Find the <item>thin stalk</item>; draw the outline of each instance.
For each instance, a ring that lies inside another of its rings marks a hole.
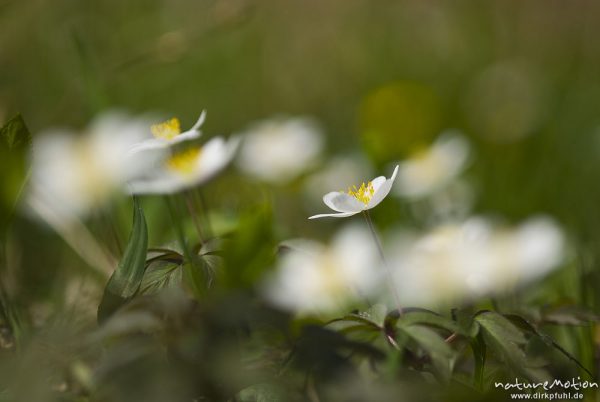
[[[20,344],[23,332],[23,328],[18,311],[12,302],[7,291],[5,289],[3,276],[8,270],[9,263],[8,252],[8,236],[2,236],[5,234],[0,234],[0,328],[5,327],[9,330],[7,336],[0,337],[0,341],[9,342],[3,346],[9,348],[7,347],[15,346],[18,351]]]
[[[388,277],[388,283],[392,294],[395,300],[397,310],[400,316],[402,315],[403,311],[401,307],[400,300],[397,290],[394,285],[394,279],[384,254],[383,248],[376,231],[368,210],[364,210],[363,213],[368,225],[375,243],[377,247],[385,270]]]
[[[193,192],[196,199],[196,202],[200,204],[201,210],[203,211],[203,215],[208,238],[213,237],[213,232],[212,227],[208,213],[209,209],[205,197],[200,188],[196,188]]]
[[[199,297],[203,292],[203,287],[194,272],[200,271],[195,254],[190,250],[187,244],[184,231],[179,218],[179,214],[177,214],[175,205],[173,205],[173,201],[169,195],[164,197],[171,220],[175,228],[177,238],[184,255],[191,265],[191,276],[193,285],[195,292]]]
[[[78,218],[72,217],[68,220],[49,207],[45,204],[40,202],[31,202],[29,205],[42,219],[50,225],[59,236],[98,274],[102,277],[107,279],[114,269],[116,262],[114,258],[101,246],[93,235],[87,228]]]
[[[200,243],[203,244],[205,238],[203,234],[197,211],[194,206],[194,205],[191,193],[186,192],[184,196],[185,198],[187,208],[195,227]]]

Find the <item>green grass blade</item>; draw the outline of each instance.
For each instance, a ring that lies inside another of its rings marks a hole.
[[[147,226],[143,211],[136,197],[134,199],[134,204],[133,227],[126,247],[123,256],[116,269],[110,278],[106,286],[102,300],[98,309],[98,321],[102,322],[110,316],[120,307],[133,297],[139,288],[144,274],[148,241],[148,233]]]

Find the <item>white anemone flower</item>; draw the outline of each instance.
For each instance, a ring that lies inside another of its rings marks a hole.
[[[200,128],[204,123],[206,116],[206,111],[202,111],[202,112],[195,124],[188,130],[184,132],[181,132],[181,125],[179,119],[174,117],[164,122],[152,125],[151,128],[151,133],[153,134],[154,138],[144,140],[134,145],[131,149],[130,153],[136,153],[142,151],[167,148],[182,142],[199,138],[202,134]]]
[[[238,160],[238,165],[242,171],[251,176],[267,182],[279,184],[292,180],[311,167],[317,160],[323,148],[322,132],[315,122],[307,118],[291,118],[287,119],[274,119],[255,123],[243,135],[243,141]]]
[[[150,171],[146,177],[131,181],[129,185],[129,191],[133,194],[169,194],[174,193],[197,186],[209,180],[227,166],[233,157],[238,146],[239,142],[238,138],[225,139],[221,137],[215,137],[202,146],[193,146],[172,155],[159,167]]]
[[[362,183],[360,187],[354,186],[346,191],[340,191],[327,193],[323,198],[324,203],[336,213],[314,215],[308,218],[313,219],[325,217],[348,217],[373,208],[379,204],[389,193],[391,189],[398,172],[398,166],[396,166],[391,177],[387,180],[385,176],[380,176],[367,183]]]
[[[415,199],[427,196],[443,188],[457,177],[463,171],[467,164],[470,152],[469,143],[459,134],[452,132],[447,132],[439,137],[430,148],[419,152],[411,158],[401,163],[398,178],[398,184],[395,192],[400,196]]]
[[[348,306],[352,302],[368,296],[374,290],[378,279],[377,274],[378,254],[372,243],[369,232],[361,226],[351,226],[343,229],[335,236],[330,246],[310,241],[299,241],[295,243],[289,243],[289,248],[279,260],[276,271],[265,283],[263,290],[265,295],[271,302],[284,309],[304,313],[320,313],[335,312]]]
[[[457,302],[487,295],[499,293],[524,285],[547,274],[561,263],[564,257],[564,237],[560,228],[549,218],[538,217],[529,220],[514,228],[497,228],[489,221],[482,218],[471,218],[461,224],[448,224],[438,227],[419,237],[405,237],[394,242],[391,263],[394,270],[395,284],[403,304],[422,306],[430,306],[439,303]]]
[[[155,163],[160,153],[154,152],[131,155],[129,151],[133,145],[143,139],[147,132],[148,122],[142,119],[135,119],[118,112],[110,112],[102,115],[92,122],[86,131],[80,134],[67,130],[55,130],[43,132],[35,137],[32,149],[31,179],[29,183],[26,204],[35,211],[40,207],[61,219],[68,219],[72,217],[85,217],[90,211],[103,205],[115,193],[122,189],[126,182],[139,176]]]

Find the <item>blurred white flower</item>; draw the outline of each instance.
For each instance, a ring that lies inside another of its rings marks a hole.
[[[494,227],[489,221],[482,218],[472,218],[461,224],[451,224],[438,227],[420,237],[405,236],[393,242],[393,254],[391,259],[395,277],[395,284],[403,304],[424,306],[447,302],[453,302],[505,291],[527,283],[546,274],[561,263],[564,253],[564,239],[561,229],[549,218],[533,218],[513,229],[502,229]]]
[[[468,142],[461,136],[451,131],[440,136],[429,149],[420,152],[410,159],[401,163],[396,190],[397,195],[409,198],[420,198],[431,194],[444,187],[459,175],[464,169],[468,161],[470,150]]]
[[[129,185],[129,191],[133,194],[166,194],[173,193],[200,185],[210,179],[227,166],[233,157],[238,146],[239,142],[238,138],[231,138],[227,140],[221,137],[216,137],[209,140],[203,147],[194,146],[174,154],[169,158],[159,168],[149,171],[145,177],[131,181]]]
[[[145,139],[139,143],[135,144],[131,149],[131,153],[136,153],[142,151],[156,149],[166,148],[185,141],[195,139],[200,137],[202,133],[200,129],[206,118],[206,111],[203,110],[197,121],[191,129],[181,133],[180,123],[179,119],[174,118],[158,124],[151,125],[151,132],[155,138]]]
[[[348,217],[373,208],[379,204],[389,193],[398,172],[398,167],[397,165],[390,179],[386,179],[384,176],[380,176],[365,184],[364,182],[360,187],[352,186],[347,192],[341,191],[327,193],[323,198],[324,203],[330,208],[338,213],[313,215],[308,219],[313,219],[325,217]]]
[[[159,156],[157,152],[131,155],[129,151],[132,146],[144,138],[148,130],[148,121],[141,119],[135,119],[118,112],[109,112],[95,119],[85,132],[78,135],[70,130],[56,130],[41,133],[35,137],[33,145],[31,174],[26,203],[33,210],[43,209],[59,219],[66,219],[85,216],[89,211],[102,205],[129,180],[139,176],[155,163]]]
[[[328,247],[316,242],[304,241],[289,244],[289,248],[279,260],[276,272],[267,282],[263,289],[267,298],[280,307],[291,311],[319,313],[339,311],[353,301],[368,295],[373,289],[378,280],[377,258],[378,254],[372,243],[369,232],[359,226],[351,226],[341,230],[334,238],[332,244]]]
[[[244,138],[237,165],[247,174],[271,183],[284,183],[295,178],[316,162],[323,147],[323,142],[321,130],[312,120],[305,118],[292,118],[288,119],[276,119],[259,122],[251,126],[248,131],[242,134]]]

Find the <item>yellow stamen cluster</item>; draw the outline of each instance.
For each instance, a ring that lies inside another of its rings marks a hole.
[[[180,125],[180,121],[176,118],[171,119],[161,123],[152,125],[151,127],[151,131],[155,138],[168,140],[172,139],[181,133]]]
[[[201,153],[201,148],[191,148],[176,154],[169,158],[167,162],[167,166],[168,168],[177,172],[185,174],[189,174],[193,173],[196,168],[198,159]]]
[[[368,204],[372,197],[374,193],[374,189],[371,181],[366,184],[363,182],[359,188],[355,185],[348,189],[347,194],[354,197],[359,201],[365,204]]]

